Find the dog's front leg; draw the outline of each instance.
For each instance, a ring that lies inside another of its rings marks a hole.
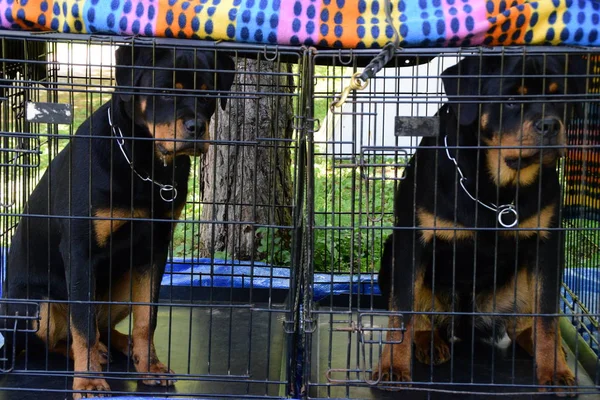
[[[85,251],[74,243],[69,246],[65,243],[61,243],[61,248],[65,265],[66,279],[70,302],[70,321],[71,347],[74,363],[75,376],[73,382],[73,398],[78,399],[90,397],[104,397],[110,389],[106,380],[101,377],[101,365],[104,359],[102,348],[99,339],[99,332],[97,324],[96,308],[94,304],[96,284],[95,267]]]
[[[142,374],[142,382],[147,385],[153,385],[170,386],[174,384],[175,380],[164,375],[174,373],[160,362],[157,356],[154,343],[154,335],[157,319],[157,305],[161,281],[164,270],[164,261],[141,273],[135,274],[133,285],[133,316],[134,324],[132,334],[132,357],[137,371]]]
[[[389,310],[395,312],[409,312],[403,315],[403,320],[398,316],[390,315],[387,335],[379,363],[372,372],[372,380],[383,385],[392,385],[412,381],[411,368],[413,332],[413,316],[410,312],[413,308],[414,283],[410,272],[412,268],[404,268],[403,261],[412,259],[412,253],[409,245],[404,246],[404,243],[410,243],[399,231],[395,231],[391,237],[386,241],[382,259],[379,280],[383,295],[388,302]],[[401,331],[403,321],[405,330]]]
[[[576,396],[576,378],[567,364],[565,354],[562,348],[562,341],[557,317],[549,316],[537,316],[533,327],[534,335],[533,339],[538,383],[545,386],[555,386],[550,388],[540,388],[540,391],[554,391],[560,396]],[[561,251],[561,241],[559,237],[562,232],[554,231],[547,240],[540,246],[537,273],[537,279],[533,283],[538,286],[533,290],[537,295],[537,305],[536,309],[539,314],[556,314],[559,309],[559,287],[563,268],[561,266],[564,257]]]

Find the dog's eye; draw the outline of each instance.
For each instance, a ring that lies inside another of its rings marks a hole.
[[[168,90],[162,90],[160,93],[161,98],[165,100],[172,100],[174,97],[172,92]]]
[[[513,109],[518,107],[519,105],[516,101],[516,99],[511,97],[512,98],[508,98],[505,104],[505,108],[506,107],[510,109]]]

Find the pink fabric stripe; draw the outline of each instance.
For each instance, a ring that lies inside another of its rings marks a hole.
[[[319,37],[319,29],[321,20],[320,16],[322,5],[322,0],[283,0],[280,7],[279,22],[277,31],[278,41],[288,43],[293,36],[297,36],[300,42],[303,43],[308,39],[312,39],[315,44]],[[300,28],[297,32],[294,29],[294,24],[299,22]],[[307,30],[307,28],[312,28],[311,34]],[[308,14],[315,15],[311,19]],[[296,15],[298,10],[301,11]]]
[[[121,15],[127,17],[127,27],[124,33],[133,35],[132,25],[137,19],[139,22],[139,33],[143,33],[148,23],[152,26],[152,32],[156,32],[156,21],[158,14],[158,0],[132,0],[133,5],[129,13],[122,12],[124,13]],[[148,11],[151,4],[154,8],[154,14],[152,19],[148,19]],[[143,12],[139,18],[136,13],[140,3],[143,8]]]
[[[477,44],[482,42],[485,34],[490,25],[486,17],[485,1],[471,1],[467,3],[462,0],[444,0],[442,3],[446,24],[446,40],[456,36],[463,38],[470,34],[475,36],[471,39],[473,44]],[[467,19],[471,20],[472,30],[467,29]],[[456,26],[456,21],[458,21],[458,30],[453,32],[453,26]]]
[[[12,7],[6,3],[8,2],[4,1],[0,1],[0,18],[1,24],[0,26],[7,29],[11,27],[12,23],[7,20],[5,16],[6,14],[6,10],[11,8]]]

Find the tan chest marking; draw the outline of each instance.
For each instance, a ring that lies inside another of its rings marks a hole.
[[[436,216],[432,213],[420,208],[417,212],[417,218],[419,223],[421,238],[424,243],[428,243],[432,241],[434,236],[442,240],[448,241],[473,239],[475,233],[471,230],[466,230],[464,225]]]
[[[111,234],[115,232],[130,221],[127,219],[136,218],[148,218],[150,213],[146,210],[138,209],[117,209],[99,208],[94,211],[94,217],[99,218],[93,220],[94,230],[97,243],[100,247],[104,247],[106,245]]]
[[[550,231],[544,229],[550,226],[555,216],[555,204],[550,204],[542,209],[539,213],[519,222],[518,226],[520,229],[524,229],[528,228],[533,230],[512,230],[502,231],[503,235],[510,237],[513,237],[517,235],[522,238],[531,238],[538,234],[541,238],[546,239],[550,236]]]

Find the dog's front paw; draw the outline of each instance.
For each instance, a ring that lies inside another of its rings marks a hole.
[[[538,384],[549,387],[539,387],[539,391],[543,392],[550,391],[555,392],[556,395],[562,397],[575,397],[577,394],[576,386],[577,382],[575,377],[568,367],[567,368],[555,371],[551,368],[538,368]]]
[[[372,374],[372,380],[377,383],[382,385],[389,384],[399,384],[405,382],[409,382],[412,380],[410,370],[410,368],[400,367],[393,367],[389,365],[383,364],[379,364],[375,369]]]
[[[428,365],[438,365],[450,360],[450,349],[448,344],[439,334],[436,329],[433,333],[433,347],[432,344],[432,332],[428,331],[423,331],[415,332],[415,357],[421,362]]]
[[[410,347],[406,349],[407,346],[389,345],[389,344],[384,347],[379,364],[372,372],[372,382],[375,384],[389,387],[383,389],[393,390],[393,386],[399,385],[405,382],[410,382],[412,378],[410,367],[410,362],[411,356]]]
[[[173,377],[169,377],[168,375],[174,375],[174,372],[166,367],[162,362],[156,362],[151,365],[148,372],[154,375],[147,375],[142,377],[142,383],[149,386],[170,386],[174,385],[176,381]]]
[[[105,397],[110,397],[110,387],[107,382],[103,379],[96,379],[76,377],[73,382],[73,399],[76,400],[84,398]]]

